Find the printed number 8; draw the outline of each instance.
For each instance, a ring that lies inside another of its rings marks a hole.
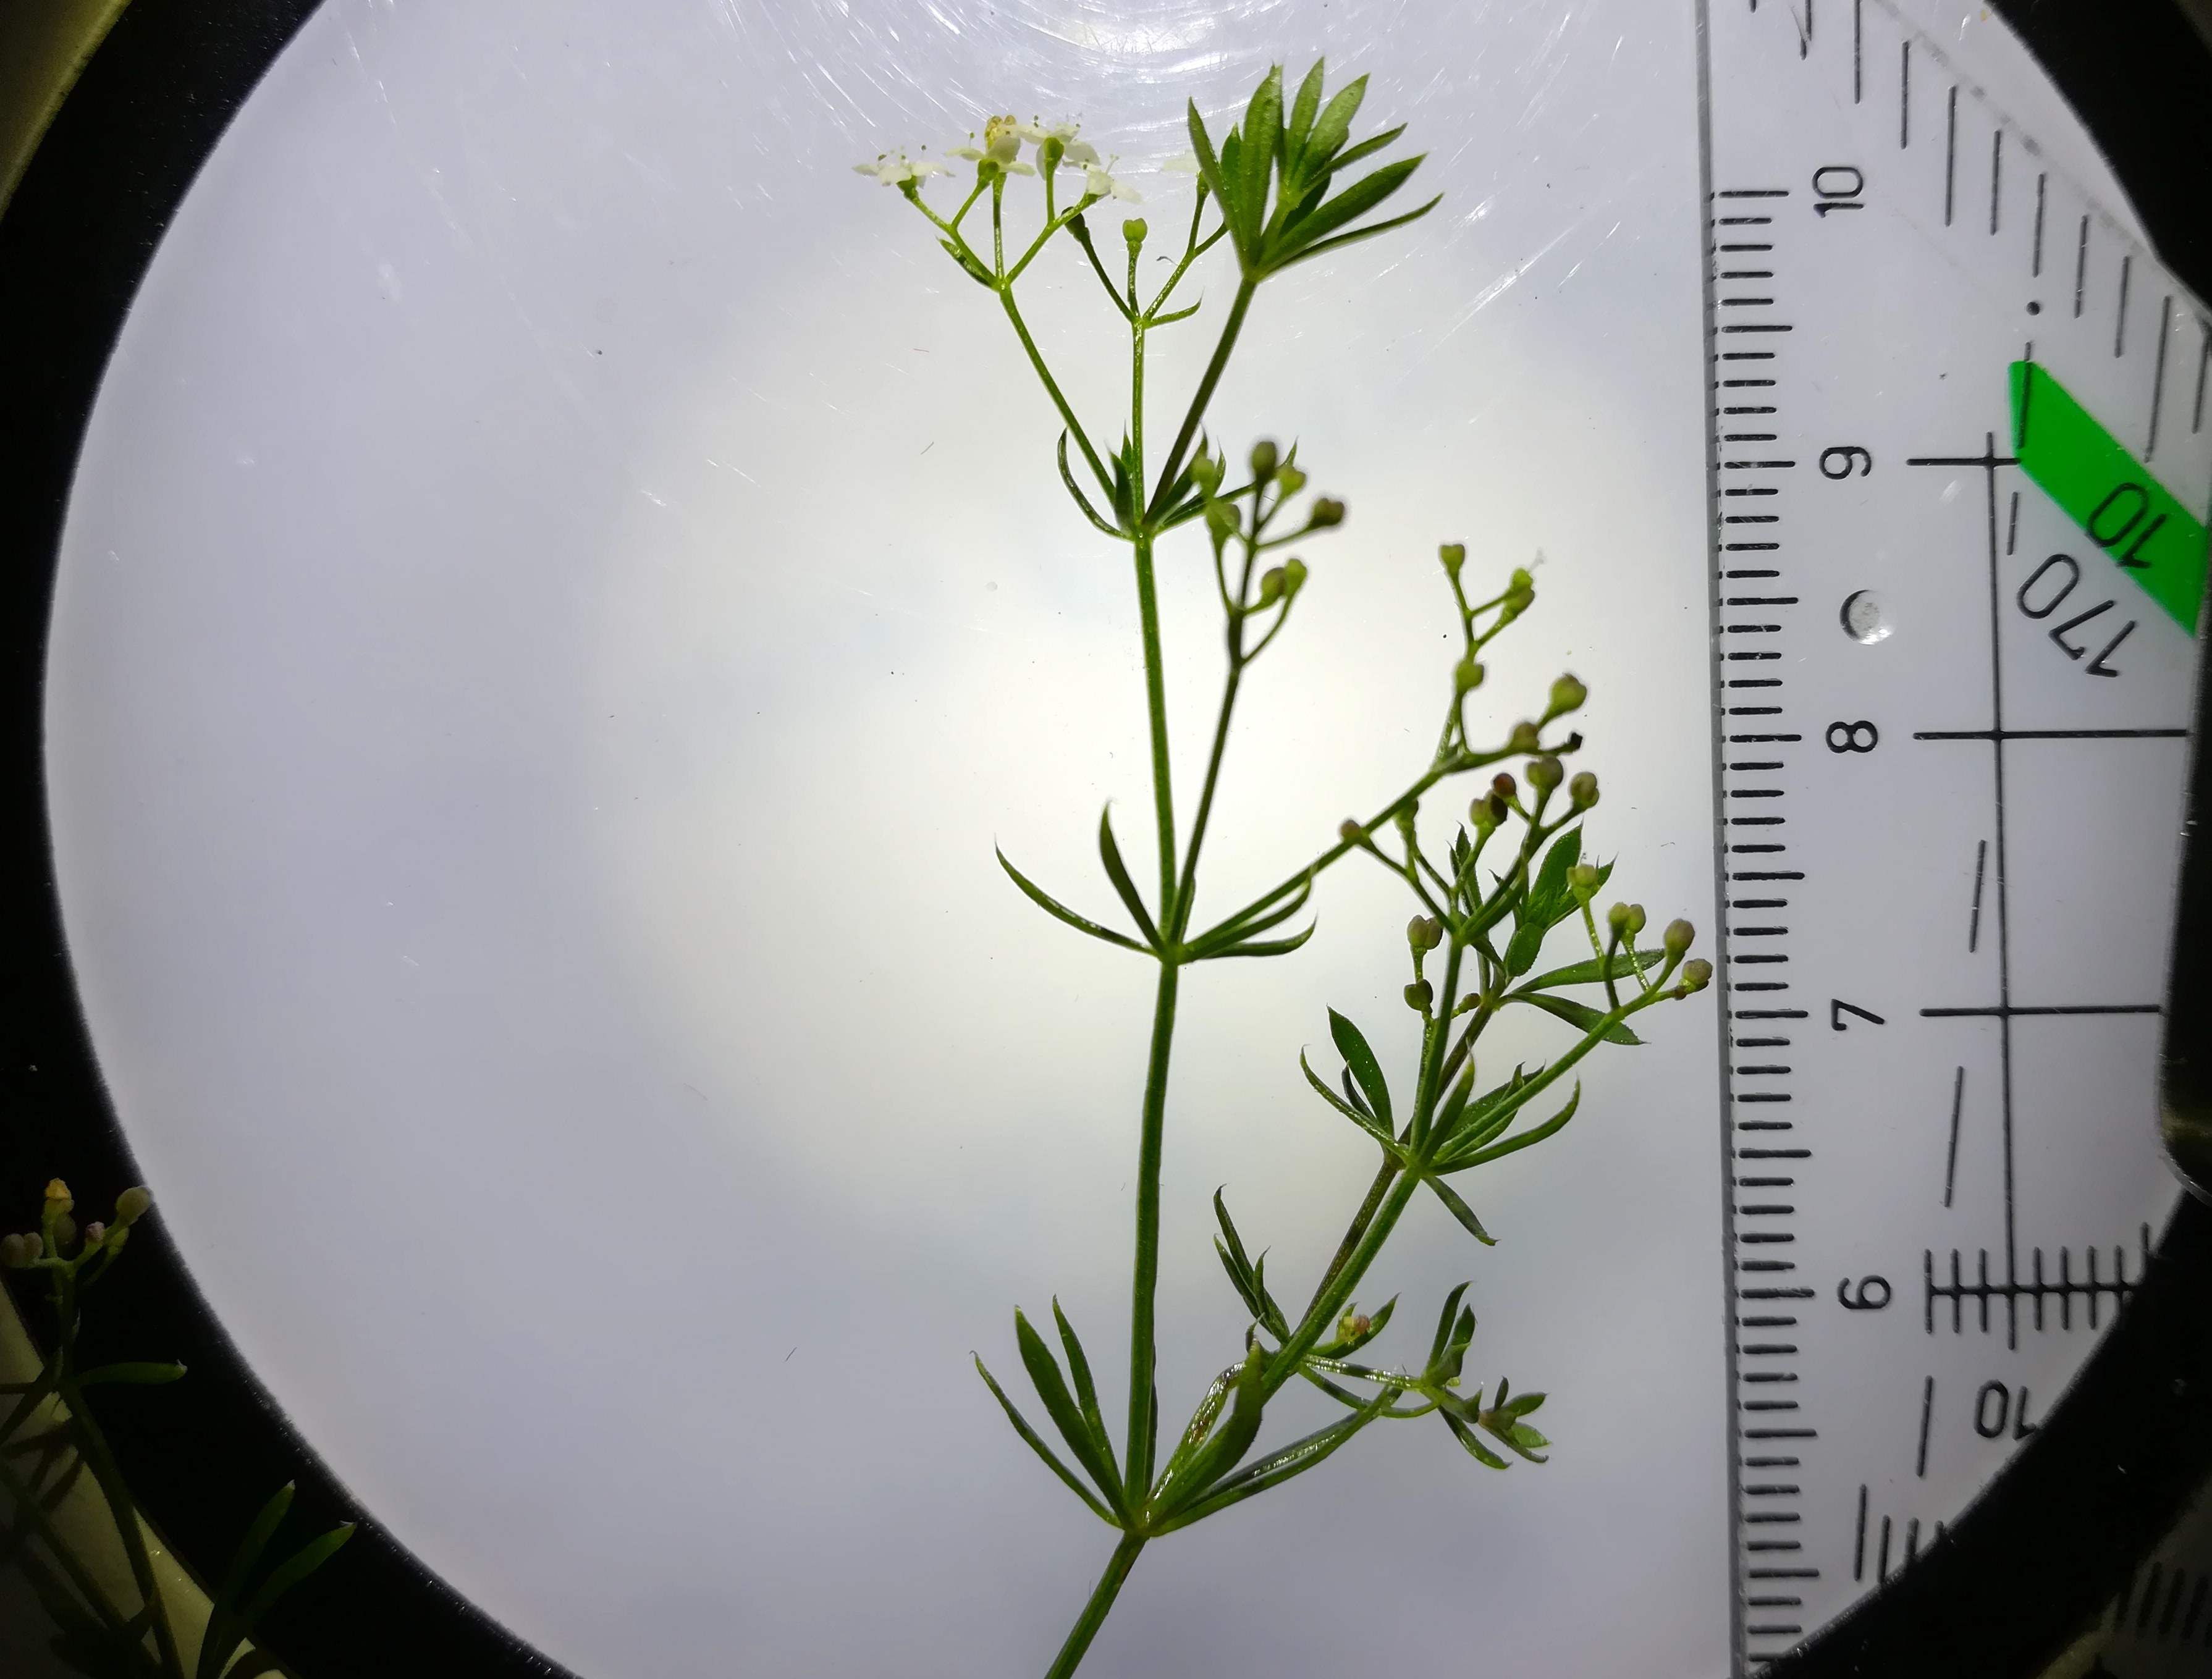
[[[1837,754],[1872,752],[1879,743],[1879,730],[1872,722],[1863,719],[1850,722],[1838,721],[1830,724],[1826,732],[1826,741],[1829,750]]]

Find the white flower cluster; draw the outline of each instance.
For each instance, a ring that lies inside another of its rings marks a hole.
[[[1056,153],[1057,167],[1079,168],[1084,175],[1087,197],[1140,202],[1140,194],[1112,175],[1092,144],[1078,137],[1078,124],[1024,122],[1010,115],[992,117],[987,123],[980,144],[949,148],[948,155],[975,163],[980,173],[1034,177],[1038,169],[1020,157],[1022,142],[1028,142],[1041,158],[1049,148]],[[905,185],[933,173],[950,173],[945,166],[931,160],[912,161],[902,151],[881,155],[875,161],[854,166],[856,173],[872,175],[884,185]]]

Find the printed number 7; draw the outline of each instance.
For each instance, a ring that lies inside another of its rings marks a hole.
[[[1831,1023],[1832,1030],[1841,1032],[1848,1030],[1848,1023],[1842,1018],[1846,1013],[1876,1025],[1886,1025],[1885,1019],[1869,1011],[1836,999],[1831,999]]]

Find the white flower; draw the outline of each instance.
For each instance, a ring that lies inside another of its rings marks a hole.
[[[1200,173],[1200,165],[1194,153],[1185,152],[1168,159],[1159,166],[1161,172],[1167,173],[1196,174]]]
[[[1018,161],[1023,127],[1012,116],[994,116],[986,124],[983,146],[980,149],[971,146],[951,149],[949,155],[976,162],[980,166],[988,161],[1008,174],[1035,175],[1034,167]]]
[[[872,176],[882,185],[890,186],[917,181],[932,174],[950,173],[947,167],[933,160],[909,160],[903,152],[881,155],[875,161],[854,166],[854,172]]]
[[[1141,195],[1133,189],[1116,179],[1103,167],[1092,164],[1085,168],[1085,191],[1087,195],[1100,197],[1110,197],[1131,202],[1141,202]]]

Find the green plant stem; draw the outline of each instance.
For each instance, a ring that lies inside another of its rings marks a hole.
[[[1262,1390],[1263,1397],[1270,1397],[1299,1371],[1306,1354],[1318,1343],[1327,1325],[1335,1322],[1365,1271],[1376,1258],[1420,1185],[1421,1179],[1410,1172],[1400,1175],[1334,1279],[1322,1292],[1285,1345],[1269,1360]]]
[[[1306,1309],[1305,1317],[1310,1318],[1351,1258],[1382,1204],[1386,1194],[1401,1169],[1395,1161],[1386,1158],[1374,1179],[1366,1197],[1350,1225]]]
[[[1088,437],[1038,349],[1028,329],[1009,287],[998,290],[1001,304],[1034,369],[1103,488],[1111,495],[1112,482]]]
[[[1176,1013],[1180,964],[1163,960],[1158,980],[1141,1121],[1132,1287],[1131,1345],[1125,1479],[1130,1505],[1140,1506],[1149,1491],[1154,1459],[1156,1324],[1164,1108]]]
[[[1147,523],[1165,515],[1188,450],[1197,432],[1213,393],[1224,371],[1260,281],[1247,275],[1242,278],[1214,351],[1188,409],[1181,427],[1160,474],[1158,486],[1145,516]]]
[[[1085,1606],[1048,1673],[1045,1679],[1068,1679],[1076,1670],[1114,1603],[1146,1541],[1141,1535],[1128,1534],[1119,1543]]]
[[[37,1491],[24,1482],[11,1466],[0,1460],[0,1484],[16,1507],[18,1521],[27,1524],[43,1541],[91,1613],[112,1627],[122,1627],[125,1618],[107,1600],[82,1561],[76,1555],[39,1500]]]

